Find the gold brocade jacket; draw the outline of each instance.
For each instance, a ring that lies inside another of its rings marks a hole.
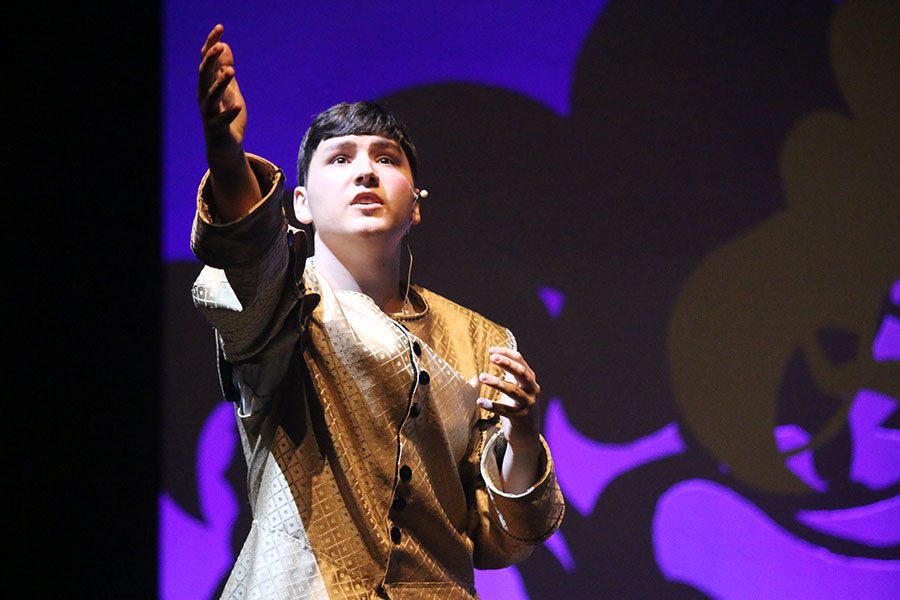
[[[475,405],[476,397],[496,398],[497,392],[473,378],[484,370],[503,376],[488,360],[490,345],[516,346],[511,332],[474,312],[416,285],[411,288],[412,313],[387,315],[366,294],[333,289],[316,273],[314,257],[306,259],[305,236],[289,232],[280,204],[285,175],[274,165],[253,155],[250,161],[265,196],[247,217],[232,223],[218,224],[207,174],[201,185],[191,242],[195,253],[205,265],[192,287],[193,303],[215,329],[223,391],[234,403],[247,466],[253,524],[226,584],[222,598],[270,599],[421,598],[447,599],[476,597],[473,568],[501,568],[522,560],[561,525],[565,507],[545,441],[539,481],[523,494],[503,493],[497,466],[506,446],[495,416]]]

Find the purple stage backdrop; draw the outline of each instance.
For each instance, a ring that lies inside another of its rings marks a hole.
[[[199,48],[214,23],[223,23],[250,112],[246,148],[281,165],[293,185],[295,153],[312,115],[340,100],[373,99],[393,107],[409,125],[421,155],[419,182],[431,192],[411,241],[416,257],[413,279],[511,328],[542,383],[543,426],[569,508],[563,527],[520,566],[476,573],[477,589],[485,599],[616,598],[897,598],[900,585],[900,19],[896,1],[686,2],[580,1],[554,3],[166,2],[164,25],[164,252],[166,279],[163,488],[160,495],[159,590],[165,600],[216,598],[249,525],[243,462],[232,409],[219,395],[212,332],[190,306],[189,286],[201,267],[188,248],[196,188],[206,167],[195,97]]]

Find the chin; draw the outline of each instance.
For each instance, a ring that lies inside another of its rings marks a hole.
[[[361,223],[351,228],[344,233],[345,237],[373,240],[377,239],[382,240],[387,240],[394,239],[398,245],[402,239],[404,234],[404,230],[400,230],[385,223]]]

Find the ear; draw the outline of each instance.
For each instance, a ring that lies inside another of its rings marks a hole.
[[[411,225],[417,225],[421,220],[420,209],[420,205],[421,201],[419,199],[415,199],[413,205],[411,213]]]
[[[298,221],[307,225],[312,223],[312,215],[309,206],[307,193],[304,186],[299,186],[295,188],[293,196],[293,207],[295,215]]]

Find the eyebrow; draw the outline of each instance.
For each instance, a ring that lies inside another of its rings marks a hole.
[[[324,150],[330,152],[336,150],[345,150],[355,148],[355,143],[347,140],[343,141],[339,143],[327,143],[330,141],[326,140]]]
[[[395,151],[402,152],[402,149],[398,143],[389,139],[383,139],[372,142],[371,147],[377,150],[390,149]],[[324,150],[328,152],[339,150],[343,151],[356,148],[356,143],[349,140],[345,140],[335,144],[326,144]]]
[[[371,146],[379,149],[386,148],[398,151],[401,151],[401,148],[399,144],[393,140],[387,139],[382,139],[372,143]]]

